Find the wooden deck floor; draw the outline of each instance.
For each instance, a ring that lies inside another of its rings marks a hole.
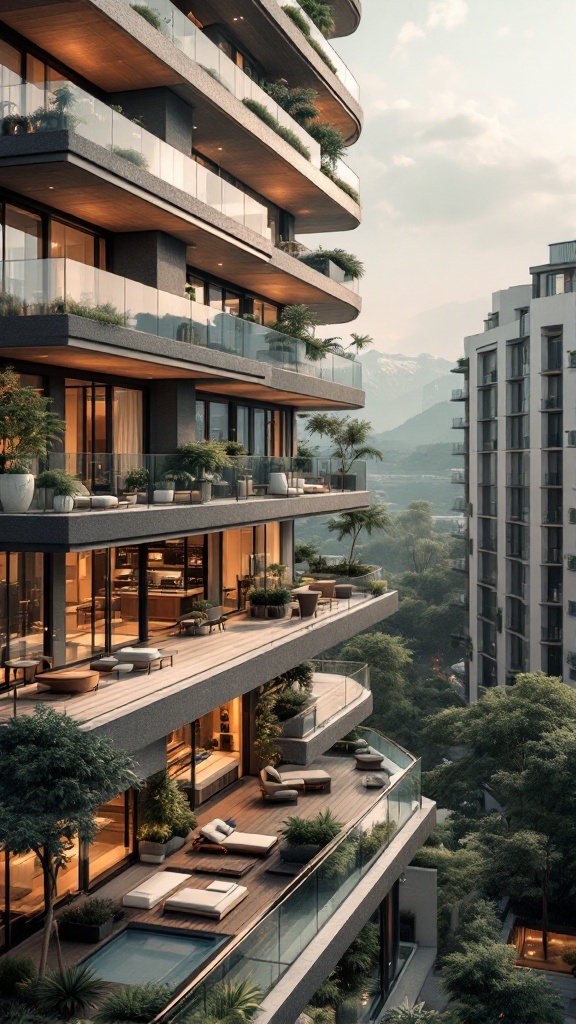
[[[327,770],[332,778],[332,793],[311,793],[300,796],[297,804],[263,804],[257,782],[253,777],[246,777],[202,806],[198,813],[198,825],[201,826],[215,817],[235,819],[239,830],[280,836],[284,819],[293,814],[308,818],[328,808],[343,825],[355,820],[378,800],[381,791],[365,789],[361,783],[361,773],[355,770],[353,757],[331,757],[325,754],[311,766]],[[150,911],[127,909],[124,918],[115,927],[116,933],[131,922],[192,932],[234,937],[259,918],[292,882],[292,878],[269,873],[268,869],[280,860],[279,846],[266,858],[250,858],[255,866],[237,882],[248,887],[249,896],[220,922],[192,914],[165,913],[161,904]],[[98,890],[98,896],[119,899],[139,883],[159,871],[174,870],[191,873],[192,878],[186,885],[197,888],[206,888],[215,876],[193,873],[194,865],[203,855],[191,851],[190,842],[184,848],[159,867],[139,863],[132,865]],[[63,962],[69,964],[90,956],[98,947],[62,941]],[[18,952],[38,957],[40,943],[39,932],[18,947]],[[56,967],[56,952],[52,943],[50,965]],[[231,854],[227,854],[231,861],[239,859]]]
[[[211,678],[219,668],[243,665],[247,656],[264,648],[278,646],[312,630],[320,629],[327,618],[333,619],[344,618],[350,614],[347,601],[339,601],[330,608],[324,605],[317,618],[270,620],[260,620],[241,615],[230,618],[225,631],[216,630],[209,636],[199,637],[167,635],[165,640],[156,639],[153,644],[174,652],[174,665],[150,671],[152,673],[136,672],[119,680],[115,677],[101,676],[98,690],[77,696],[54,695],[34,684],[18,689],[17,715],[31,714],[38,703],[47,703],[75,719],[89,723],[91,727],[102,725],[124,713],[131,705],[135,708],[166,696],[195,682]],[[13,716],[13,694],[7,692],[0,695],[0,722]],[[351,611],[368,599],[363,595],[358,595],[351,600]]]

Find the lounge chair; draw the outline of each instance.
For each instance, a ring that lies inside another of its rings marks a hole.
[[[289,789],[309,791],[314,790],[331,791],[331,777],[326,771],[318,769],[290,770],[280,772],[271,766],[266,766],[260,773],[261,786],[269,787],[277,789]]]
[[[224,854],[231,853],[247,854],[266,857],[278,843],[278,837],[261,834],[240,832],[220,819],[216,818],[202,827],[198,835],[193,842],[193,849],[202,852],[208,850]]]
[[[202,915],[219,921],[225,916],[248,895],[248,889],[236,883],[221,881],[213,881],[206,889],[186,888],[180,890],[166,900],[163,910]]]
[[[123,906],[141,909],[151,909],[182,885],[192,880],[191,874],[168,871],[162,871],[153,875],[141,883],[123,897]]]

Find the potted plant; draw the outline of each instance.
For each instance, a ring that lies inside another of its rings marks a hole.
[[[202,504],[212,499],[212,490],[211,475],[233,465],[230,456],[226,453],[226,442],[205,440],[198,442],[191,442],[178,446],[168,468],[175,473],[186,473],[192,478],[200,491]]]
[[[190,808],[185,794],[165,770],[152,776],[148,779],[142,794],[142,803],[141,824],[137,835],[140,860],[146,863],[162,863],[164,859],[183,846],[191,830],[195,827],[196,819]]]
[[[175,481],[174,474],[167,470],[162,476],[160,480],[155,482],[153,493],[153,503],[170,503],[174,501],[175,485]]]
[[[194,618],[197,620],[195,630],[195,635],[208,635],[210,631],[208,620],[209,613],[212,608],[216,607],[213,603],[207,600],[193,602],[190,618]]]
[[[282,618],[286,617],[292,600],[292,596],[291,592],[288,588],[278,587],[277,588],[266,591],[267,597],[266,601],[267,611],[268,618]]]
[[[252,588],[247,594],[250,604],[250,613],[251,617],[264,619],[266,616],[266,610],[268,602],[268,591],[263,588]]]
[[[53,509],[58,512],[71,511],[73,507],[73,503],[61,501],[55,502],[55,497],[71,497],[79,492],[82,483],[77,477],[61,469],[57,468],[52,470],[46,470],[38,476],[36,483],[38,502],[38,508],[46,510]]]
[[[307,863],[320,852],[322,848],[338,835],[342,827],[341,823],[336,820],[329,809],[325,811],[320,811],[314,818],[306,819],[296,816],[290,817],[283,823],[285,827],[281,831],[284,836],[285,840],[280,849],[281,859],[295,863]]]
[[[0,372],[0,498],[4,513],[25,513],[30,506],[34,492],[34,479],[29,470],[31,457],[46,457],[49,447],[64,434],[65,425],[50,408],[52,400],[38,393],[33,387],[21,387],[19,375],[10,366]]]
[[[111,935],[113,921],[117,911],[117,906],[114,900],[108,899],[90,898],[75,906],[64,909],[60,915],[58,929],[60,938],[81,943],[97,943]]]
[[[72,511],[74,507],[74,495],[78,493],[79,482],[78,478],[63,471],[60,471],[53,485],[53,507],[55,512],[62,513],[68,513]]]
[[[147,494],[150,476],[148,469],[143,467],[135,467],[128,471],[125,478],[125,483],[124,496],[129,504],[136,504],[138,500],[138,496],[142,493]]]

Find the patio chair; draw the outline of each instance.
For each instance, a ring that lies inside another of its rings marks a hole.
[[[336,582],[333,580],[318,580],[309,584],[308,589],[312,592],[318,592],[322,598],[335,599],[336,595],[335,594]]]
[[[224,854],[231,853],[250,854],[256,856],[267,856],[278,843],[278,837],[262,834],[240,832],[220,819],[216,818],[202,827],[193,842],[192,850],[202,852],[207,850]]]
[[[318,591],[302,590],[298,590],[294,596],[298,602],[300,618],[316,616],[317,612],[317,607],[319,595]]]

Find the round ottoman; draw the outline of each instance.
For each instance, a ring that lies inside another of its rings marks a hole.
[[[101,673],[102,674],[110,673],[118,664],[118,660],[114,657],[110,656],[111,657],[103,657],[95,660],[90,663],[90,669]]]
[[[277,802],[281,803],[288,802],[296,802],[298,799],[298,791],[290,789],[280,789],[272,793],[264,795],[267,802]]]
[[[375,753],[355,753],[354,755],[356,764],[355,765],[356,769],[361,770],[377,770],[381,768],[384,759],[382,755]]]
[[[383,788],[387,786],[389,782],[389,777],[377,774],[369,774],[362,777],[361,784],[366,788]]]

